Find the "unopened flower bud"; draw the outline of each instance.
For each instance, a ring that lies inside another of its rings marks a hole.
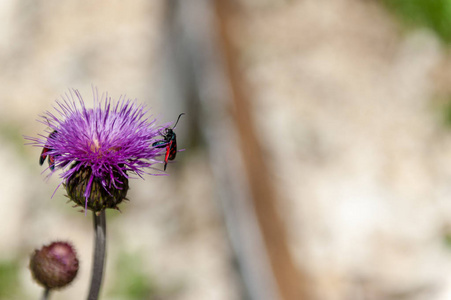
[[[30,259],[30,270],[35,280],[44,287],[48,289],[57,288],[61,288],[72,282],[78,272],[79,264],[75,251],[69,243],[65,242],[54,242],[47,246],[45,246],[39,250],[35,250]]]

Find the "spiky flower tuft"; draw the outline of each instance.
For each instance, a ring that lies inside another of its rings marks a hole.
[[[128,181],[130,174],[137,174],[140,178],[144,174],[149,174],[146,170],[156,163],[162,163],[155,158],[163,153],[164,149],[151,146],[166,126],[156,127],[156,119],[148,120],[146,107],[138,104],[134,101],[122,97],[117,101],[112,101],[107,94],[99,99],[97,90],[93,88],[94,100],[94,108],[87,108],[78,90],[73,89],[59,100],[54,108],[57,113],[47,112],[41,118],[40,122],[48,126],[47,133],[38,138],[26,137],[36,146],[44,148],[40,159],[41,165],[48,156],[50,170],[62,169],[61,177],[68,193],[69,198],[78,204],[97,212],[105,208],[117,208],[117,204],[125,198],[128,188]]]

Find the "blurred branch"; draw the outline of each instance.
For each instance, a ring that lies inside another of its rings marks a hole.
[[[247,99],[249,94],[245,81],[239,70],[237,60],[238,52],[233,48],[227,27],[229,19],[234,15],[229,1],[216,0],[218,20],[220,31],[222,49],[224,53],[229,83],[231,88],[233,105],[234,105],[233,116],[239,133],[241,149],[245,164],[245,170],[250,186],[253,204],[262,233],[273,271],[279,287],[280,293],[283,299],[307,299],[307,278],[301,275],[294,262],[288,248],[288,242],[283,223],[277,212],[277,198],[265,159],[254,129],[250,106]]]
[[[217,9],[213,6],[214,2],[206,0],[194,0],[190,1],[170,0],[167,5],[165,62],[168,69],[163,73],[171,75],[163,86],[167,90],[164,97],[167,101],[181,104],[189,117],[199,113],[190,111],[193,102],[198,102],[193,106],[200,109],[201,128],[206,144],[226,225],[244,283],[247,298],[261,300],[286,299],[304,299],[304,285],[306,281],[299,273],[288,249],[286,235],[281,220],[276,211],[276,198],[261,149],[256,138],[248,105],[244,92],[244,83],[238,72],[226,30],[226,24],[230,13],[224,1],[216,1]]]

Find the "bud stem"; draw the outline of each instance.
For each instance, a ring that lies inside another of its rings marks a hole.
[[[44,291],[43,295],[41,299],[44,300],[48,300],[49,298],[50,293],[50,289],[49,288],[45,288]]]
[[[94,227],[95,235],[95,244],[92,270],[91,279],[90,292],[89,290],[88,300],[97,300],[100,291],[103,275],[105,258],[106,234],[106,221],[105,210],[101,210],[99,213],[93,212]]]

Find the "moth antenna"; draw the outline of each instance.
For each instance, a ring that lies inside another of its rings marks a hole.
[[[184,115],[185,115],[185,113],[181,113],[178,117],[176,122],[172,129],[175,129],[181,116]]]

